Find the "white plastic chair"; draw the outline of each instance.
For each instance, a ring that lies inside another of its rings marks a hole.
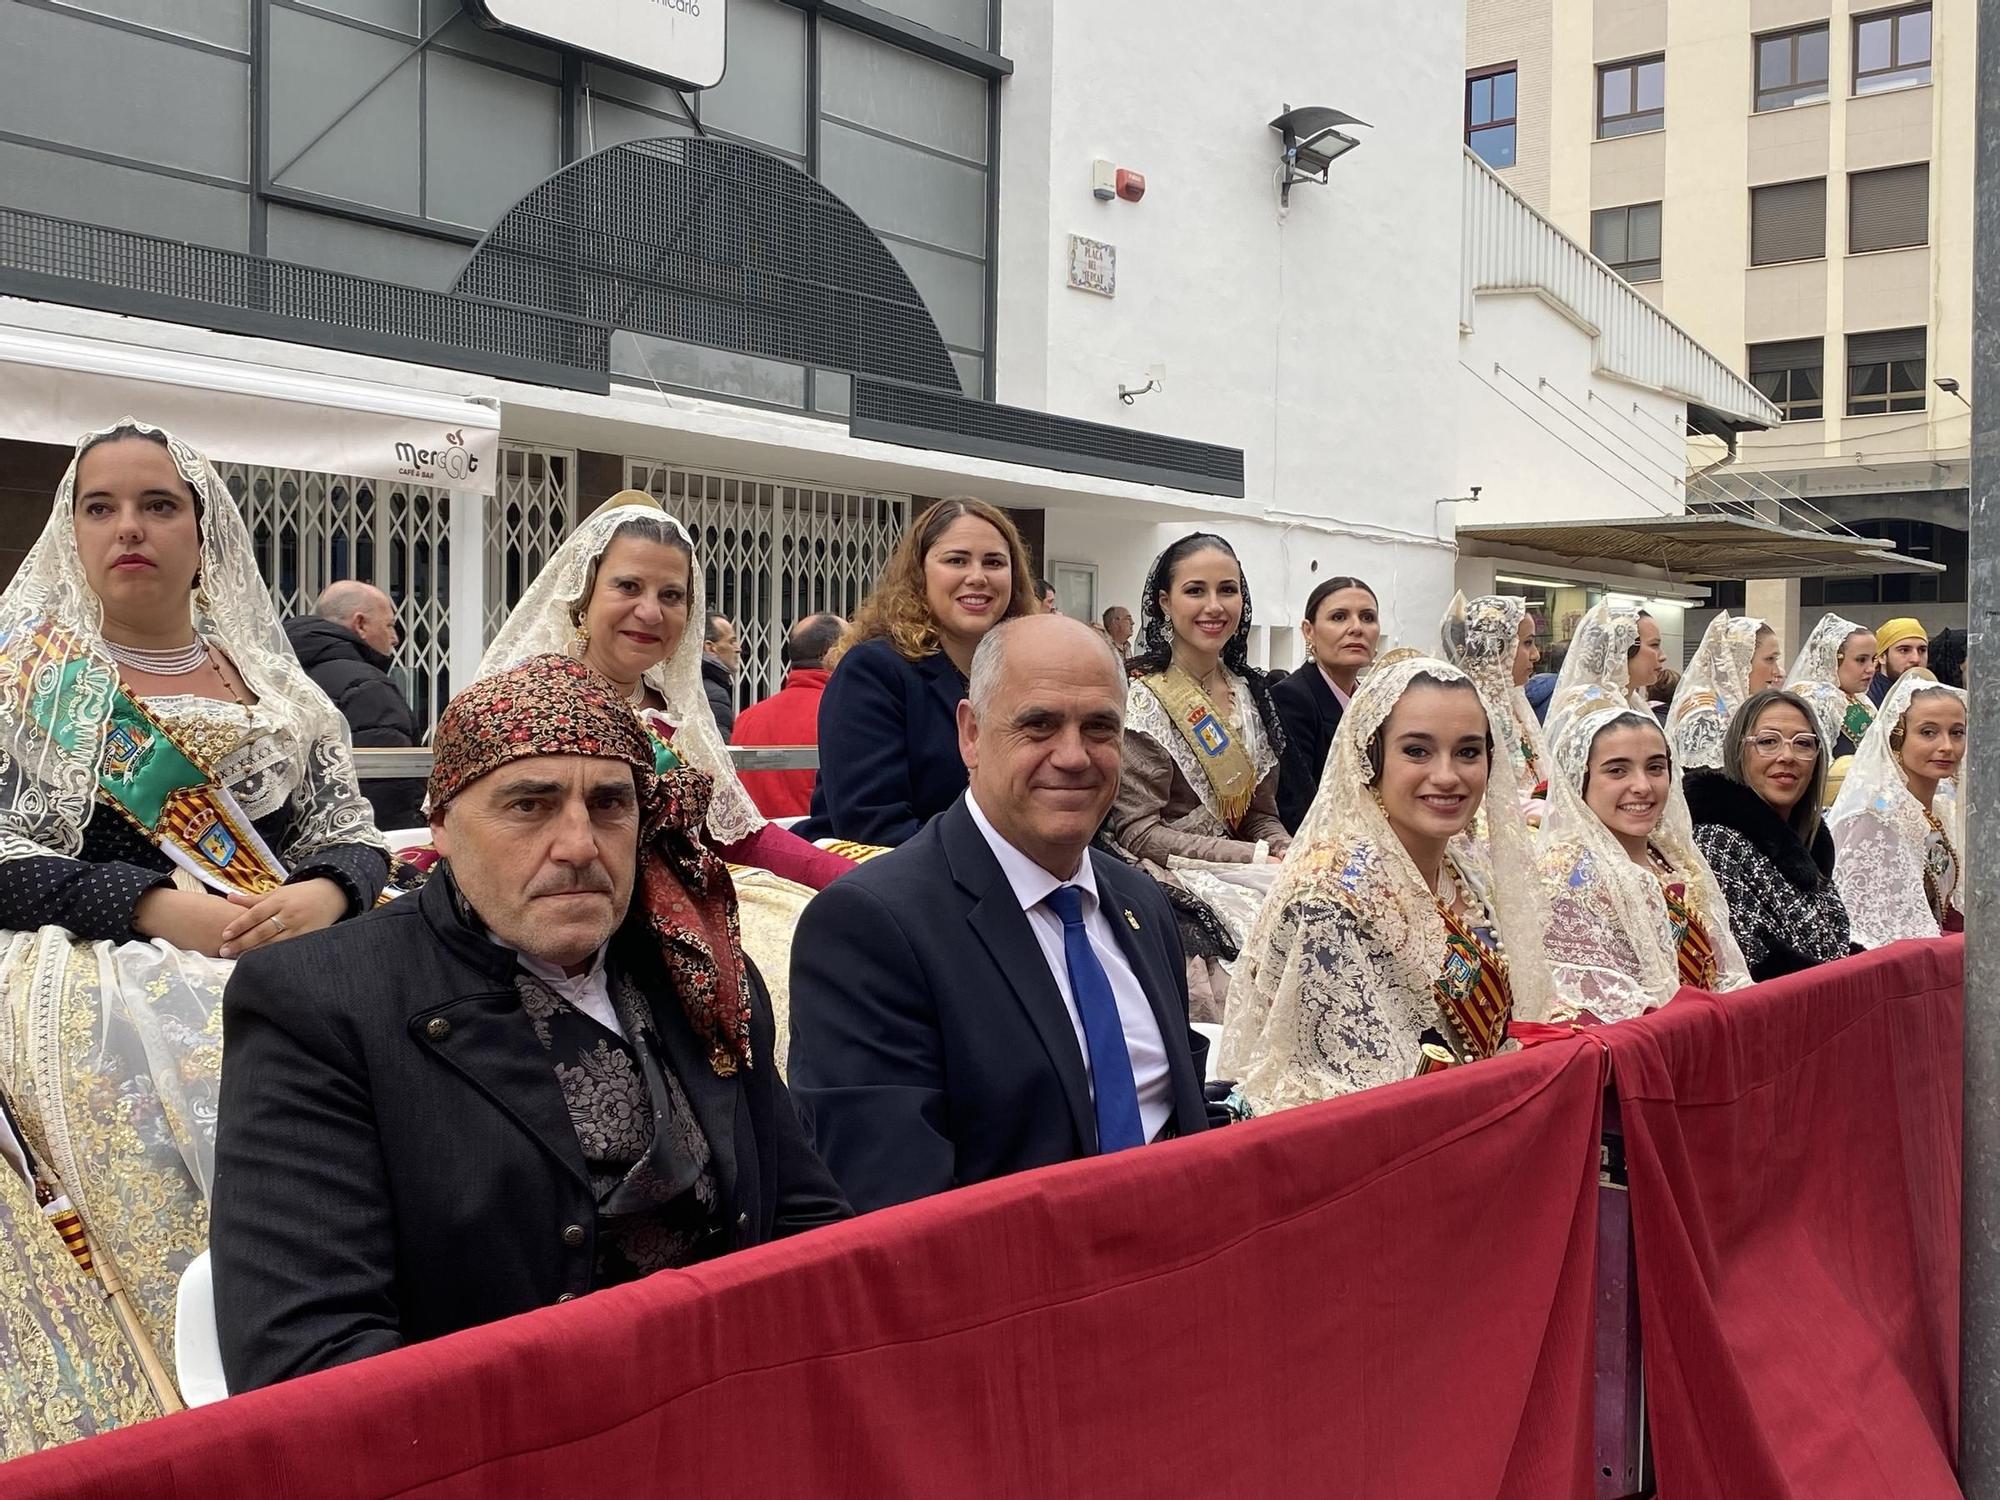
[[[189,1408],[213,1403],[228,1397],[215,1316],[212,1274],[209,1252],[205,1251],[192,1260],[179,1280],[177,1289],[174,1352],[177,1379],[183,1400]]]

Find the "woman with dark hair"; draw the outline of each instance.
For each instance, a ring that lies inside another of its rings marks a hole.
[[[1013,524],[997,508],[972,497],[941,499],[919,516],[904,536],[829,662],[835,664],[822,696],[819,723],[820,772],[808,821],[797,829],[803,837],[863,845],[897,847],[964,793],[969,778],[958,751],[956,712],[979,640],[1002,620],[1040,612],[1024,547]]]
[[[1198,532],[1173,543],[1155,560],[1144,589],[1140,646],[1131,660],[1121,782],[1104,830],[1115,852],[1159,879],[1181,913],[1195,1019],[1219,1019],[1227,981],[1218,961],[1235,957],[1240,938],[1172,870],[1176,863],[1252,865],[1281,858],[1291,838],[1276,812],[1279,756],[1285,742],[1267,684],[1246,663],[1251,600],[1237,557],[1225,539]]]
[[[1338,576],[1321,581],[1309,595],[1300,627],[1308,658],[1304,664],[1272,686],[1271,699],[1282,722],[1285,737],[1277,799],[1278,815],[1287,830],[1296,831],[1314,796],[1343,711],[1356,689],[1359,675],[1374,658],[1381,632],[1379,605],[1373,589],[1358,577]]]
[[[1299,1105],[1493,1055],[1504,1042],[1511,1020],[1546,1021],[1554,992],[1539,938],[1547,916],[1511,774],[1492,775],[1497,749],[1514,731],[1456,667],[1411,653],[1383,659],[1360,685],[1342,722],[1319,790],[1247,946],[1229,1006],[1217,1066],[1259,1110]]]
[[[1961,689],[1966,688],[1965,671],[1967,656],[1967,634],[1964,630],[1948,629],[1940,631],[1931,641],[1927,661],[1927,667],[1940,684]]]
[[[241,953],[330,926],[375,906],[388,874],[388,854],[355,781],[346,723],[301,667],[280,627],[245,524],[215,468],[199,453],[157,429],[129,419],[81,440],[40,537],[0,598],[0,942],[0,1262],[11,1270],[0,1352],[13,1394],[0,1434],[0,1456],[105,1430],[179,1403],[169,1366],[178,1279],[206,1244],[216,1129],[224,988]]]
[[[1751,695],[1732,718],[1722,743],[1720,769],[1690,771],[1683,782],[1698,844],[1728,905],[1730,923],[1753,979],[1759,981],[1838,959],[1853,951],[1848,914],[1833,879],[1836,847],[1820,813],[1829,758],[1811,707],[1796,693],[1769,688]]]

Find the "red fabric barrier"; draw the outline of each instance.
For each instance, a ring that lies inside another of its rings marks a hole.
[[[1602,1048],[1582,1039],[1187,1140],[977,1187],[24,1460],[0,1471],[0,1492],[23,1499],[273,1496],[291,1500],[553,1494],[1026,1495],[1332,1494],[1391,1497],[1586,1497],[1590,1492],[1591,1335]]]
[[[1726,997],[1689,995],[1642,1019],[1606,1029],[1625,1133],[1640,1297],[1641,1336],[1659,1493],[1666,1500],[1956,1496],[1961,1084],[1962,939],[1903,944]]]

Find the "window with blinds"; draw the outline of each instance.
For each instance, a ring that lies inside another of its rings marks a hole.
[[[1847,415],[1863,415],[1924,410],[1925,406],[1927,330],[1918,327],[1848,334],[1847,339]]]
[[[1928,162],[1849,174],[1849,251],[1853,254],[1928,243]]]
[[[1750,382],[1778,407],[1786,421],[1818,420],[1823,417],[1824,340],[1815,338],[1750,345],[1747,352]]]
[[[1751,261],[1754,266],[1823,258],[1825,254],[1826,179],[1818,178],[1751,188]]]
[[[1657,281],[1661,275],[1661,203],[1654,202],[1596,210],[1592,216],[1592,253],[1630,282]]]

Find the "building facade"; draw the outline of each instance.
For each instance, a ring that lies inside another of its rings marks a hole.
[[[1967,0],[1888,5],[1762,0],[1468,0],[1466,140],[1520,193],[1771,398],[1783,418],[1767,432],[1743,434],[1734,463],[1697,477],[1691,500],[1812,518],[1890,540],[1905,554],[1944,565],[1942,571],[1801,580],[1782,591],[1719,587],[1716,603],[1785,617],[1831,607],[1867,623],[1911,612],[1938,626],[1964,626],[1969,453],[1975,7]]]

